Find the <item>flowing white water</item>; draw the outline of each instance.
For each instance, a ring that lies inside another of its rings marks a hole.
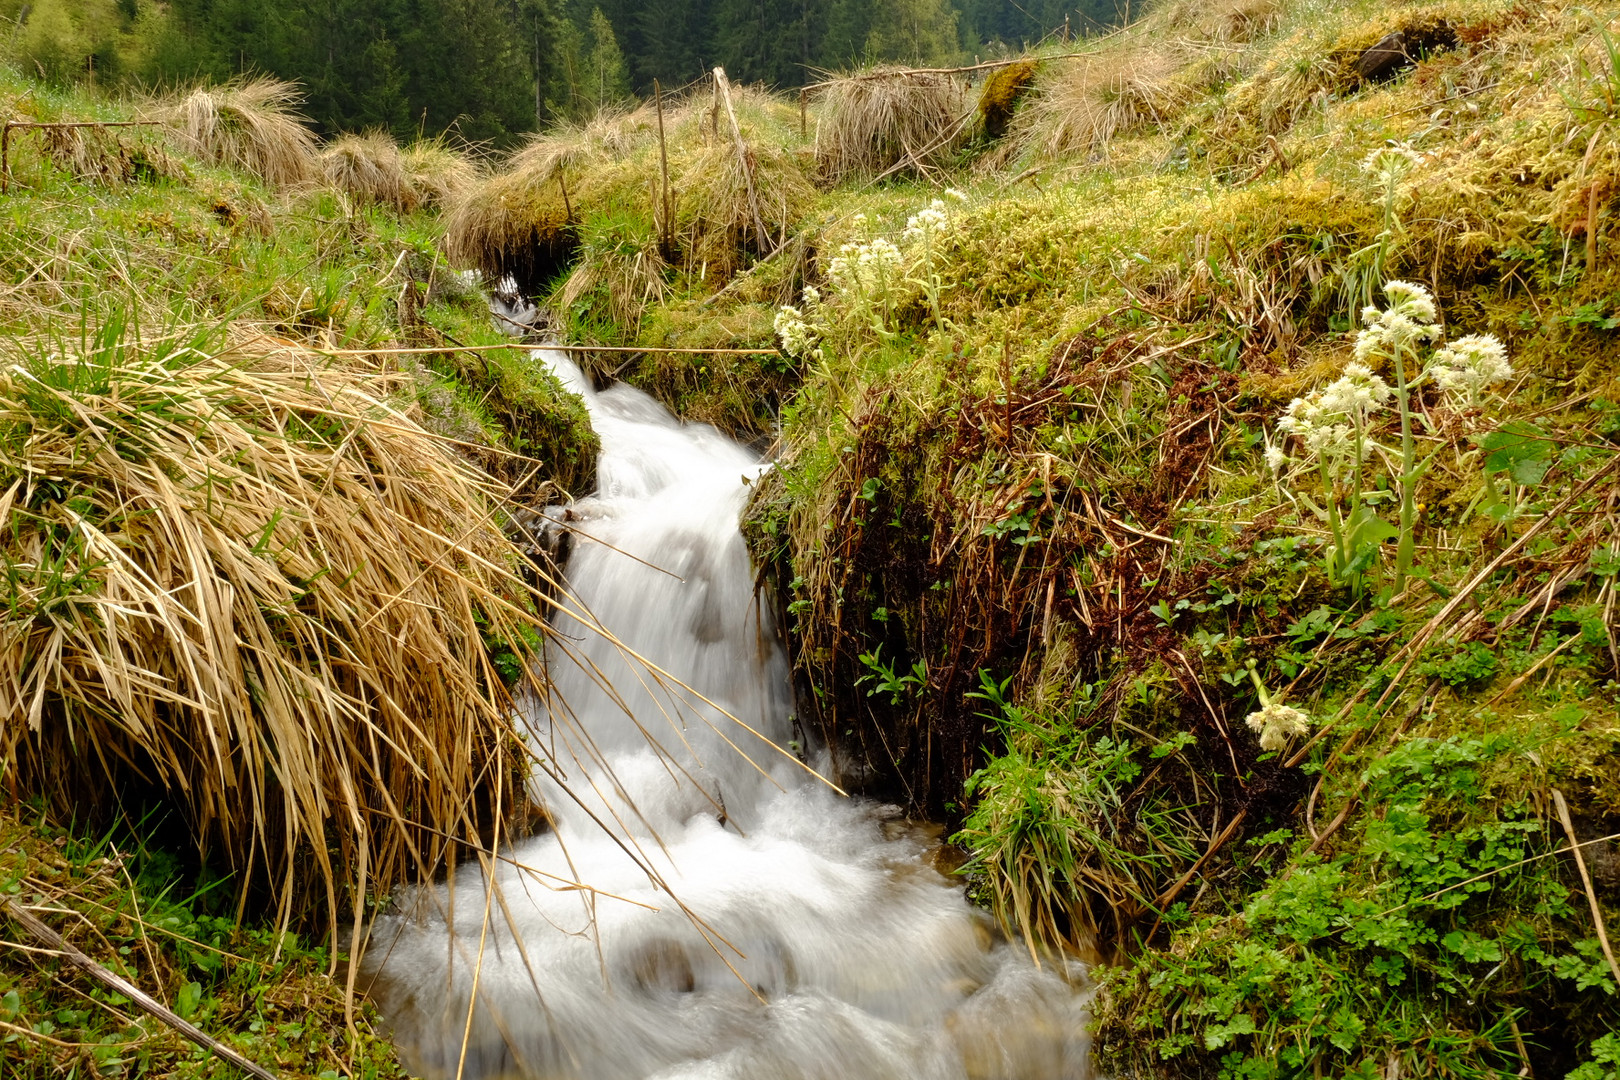
[[[532,783],[554,827],[512,847],[490,890],[477,864],[466,866],[448,885],[415,893],[409,912],[379,920],[362,970],[409,1066],[426,1075],[469,1077],[814,1079],[1081,1078],[1086,1071],[1085,995],[1048,966],[1037,970],[1021,945],[996,941],[986,919],[929,863],[926,843],[884,808],[838,795],[795,759],[786,662],[755,592],[737,521],[750,483],[766,466],[709,427],[681,424],[651,398],[623,385],[596,394],[563,352],[543,350],[547,364],[585,399],[602,442],[598,495],[571,508],[578,537],[566,570],[574,618],[560,617],[546,663],[556,695],[525,710],[535,746],[556,770]]]

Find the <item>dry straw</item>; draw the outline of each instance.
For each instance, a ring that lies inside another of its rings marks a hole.
[[[448,206],[474,186],[480,179],[479,169],[468,155],[453,148],[441,139],[419,141],[401,151],[402,164],[418,200],[425,206],[442,208]]]
[[[361,135],[343,135],[326,146],[319,154],[320,169],[327,183],[361,203],[376,203],[390,206],[402,213],[414,209],[421,201],[414,187],[398,146],[391,137],[378,131]]]
[[[289,346],[214,347],[204,340],[143,341],[115,321],[95,339],[74,347],[12,343],[0,368],[0,512],[7,606],[0,610],[0,771],[13,798],[37,797],[64,814],[108,813],[133,793],[161,790],[180,805],[198,841],[245,886],[273,887],[285,922],[295,911],[337,911],[343,895],[357,918],[365,892],[430,874],[446,860],[450,837],[476,841],[480,810],[521,766],[502,681],[491,667],[484,641],[534,635],[487,482],[383,396],[402,378],[357,362],[345,369]]]
[[[850,176],[874,176],[893,170],[925,171],[954,150],[964,130],[965,88],[952,74],[895,68],[880,68],[830,80],[814,88],[821,107],[815,135],[815,155],[822,175],[833,183]]]
[[[632,293],[660,292],[663,260],[679,261],[704,276],[725,277],[740,268],[751,255],[769,254],[817,196],[807,155],[796,150],[797,109],[761,90],[734,86],[730,92],[747,153],[746,165],[707,84],[678,101],[665,100],[665,145],[671,179],[673,224],[663,221],[662,170],[656,110],[608,110],[587,123],[562,126],[537,137],[511,158],[506,169],[475,186],[454,202],[446,218],[446,251],[454,262],[496,275],[511,272],[529,285],[538,285],[577,258],[617,260],[624,265],[587,268],[574,291],[589,291],[588,280],[638,280]],[[673,250],[655,250],[638,240],[634,245],[592,243],[612,231],[670,236]],[[766,236],[756,227],[749,192],[750,172]],[[637,228],[620,228],[633,218]]]
[[[1028,107],[1020,111],[1016,120],[1023,146],[1047,157],[1104,152],[1114,138],[1144,125],[1164,123],[1178,112],[1186,97],[1173,80],[1181,65],[1169,52],[1147,47],[1129,47],[1076,58],[1053,69]]]
[[[303,98],[296,85],[269,78],[237,79],[220,86],[197,88],[158,107],[155,115],[176,131],[187,150],[211,164],[237,168],[257,176],[272,187],[283,188],[308,181],[315,173],[316,140],[298,110]]]

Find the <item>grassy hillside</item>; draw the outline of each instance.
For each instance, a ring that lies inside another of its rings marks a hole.
[[[777,355],[615,354],[599,367],[745,439],[775,440],[781,465],[756,490],[747,531],[785,611],[802,716],[835,750],[843,782],[952,823],[974,893],[1039,950],[1070,949],[1101,960],[1097,1050],[1109,1075],[1610,1076],[1620,1065],[1620,976],[1606,930],[1620,913],[1616,573],[1620,566],[1620,284],[1612,217],[1620,186],[1620,56],[1613,9],[1468,0],[1407,4],[1163,3],[1122,33],[971,72],[866,71],[828,82],[801,102],[719,84],[544,135],[489,173],[445,184],[441,213],[354,167],[386,152],[305,154],[306,172],[273,188],[174,128],[128,129],[55,150],[32,131],[18,138],[1,314],[41,358],[92,354],[106,325],[248,331],[356,366],[399,425],[446,437],[510,486],[533,467],[570,491],[584,483],[591,444],[553,385],[501,354],[390,354],[386,344],[490,341],[481,308],[435,293],[451,265],[517,275],[577,338],[644,347],[780,346]],[[44,117],[112,107],[15,84],[10,109]],[[328,451],[353,433],[334,409],[311,425]],[[346,697],[368,716],[387,688]]]

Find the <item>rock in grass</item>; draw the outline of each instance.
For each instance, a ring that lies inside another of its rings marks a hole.
[[[1384,81],[1414,62],[1407,50],[1405,32],[1397,30],[1385,36],[1361,54],[1356,63],[1357,72],[1364,81],[1374,82]]]

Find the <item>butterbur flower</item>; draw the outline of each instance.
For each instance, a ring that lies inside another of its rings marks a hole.
[[[1391,304],[1384,311],[1370,305],[1361,312],[1366,325],[1358,334],[1355,349],[1356,362],[1364,365],[1377,356],[1393,356],[1397,353],[1415,350],[1418,345],[1437,341],[1443,333],[1435,323],[1437,313],[1432,294],[1419,284],[1398,280],[1385,282],[1384,291]]]
[[[1421,155],[1403,146],[1384,146],[1373,150],[1363,160],[1361,164],[1362,171],[1382,178],[1399,176],[1422,162]]]
[[[819,337],[814,327],[807,322],[799,309],[790,305],[785,305],[775,314],[774,327],[782,345],[782,350],[790,356],[802,359],[808,357],[820,359],[820,350],[815,347]]]
[[[1435,354],[1432,369],[1435,380],[1460,408],[1480,405],[1485,388],[1510,378],[1515,372],[1508,360],[1505,347],[1497,337],[1488,335],[1468,335],[1457,339]]]
[[[1311,723],[1307,713],[1271,701],[1261,709],[1246,716],[1246,725],[1259,735],[1259,743],[1262,750],[1275,751],[1283,749],[1289,738],[1308,734]]]
[[[1331,472],[1337,472],[1336,465],[1353,454],[1356,441],[1356,430],[1343,413],[1325,407],[1323,390],[1304,397],[1293,399],[1277,422],[1279,432],[1298,437],[1308,453],[1323,458]]]
[[[1395,393],[1385,381],[1360,362],[1347,365],[1342,376],[1321,393],[1321,408],[1326,412],[1340,414],[1350,419],[1355,426],[1365,430],[1372,413],[1389,401]]]
[[[953,187],[945,188],[944,194],[946,198],[956,202],[965,204],[968,200],[967,195],[961,191]]]
[[[944,232],[948,224],[945,203],[938,199],[934,199],[930,206],[911,216],[908,220],[904,235],[905,239],[913,242],[923,240]]]
[[[1288,456],[1281,447],[1274,444],[1267,446],[1265,453],[1265,461],[1268,467],[1274,474],[1280,472],[1289,460]]]
[[[1390,302],[1390,311],[1422,323],[1433,324],[1437,318],[1437,310],[1432,295],[1427,288],[1419,284],[1396,279],[1385,282],[1384,291]]]

